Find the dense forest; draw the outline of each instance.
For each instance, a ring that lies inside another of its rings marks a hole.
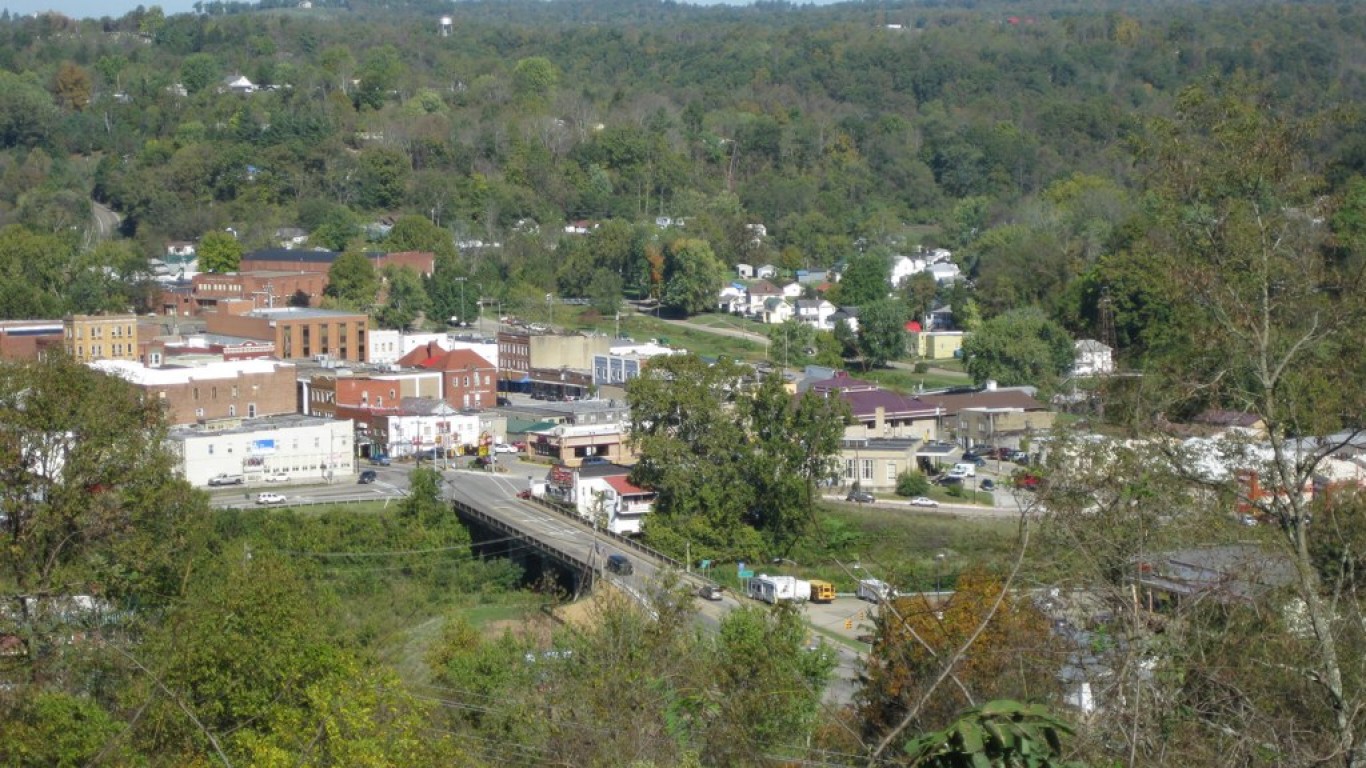
[[[1366,15],[1352,3],[870,2],[825,6],[686,7],[672,2],[202,4],[194,15],[143,7],[119,18],[0,17],[0,318],[54,317],[68,312],[157,308],[149,263],[170,241],[199,241],[203,264],[233,270],[243,250],[276,245],[276,230],[300,227],[311,245],[345,251],[326,301],[372,308],[383,279],[387,301],[375,319],[388,327],[473,313],[476,300],[535,307],[552,293],[590,299],[606,313],[624,297],[653,297],[684,315],[707,310],[715,289],[738,262],[789,270],[843,268],[831,297],[898,331],[892,343],[839,339],[830,355],[875,364],[902,356],[901,320],[945,303],[975,336],[966,369],[1004,382],[1050,386],[1073,337],[1111,340],[1130,374],[1101,386],[1087,421],[1069,422],[1023,519],[1015,558],[967,564],[949,609],[901,603],[905,615],[881,621],[851,706],[835,709],[823,701],[834,659],[810,646],[799,617],[752,607],[732,611],[712,632],[694,623],[691,594],[671,582],[650,595],[651,615],[608,599],[580,626],[521,625],[498,637],[479,632],[468,616],[522,588],[522,573],[470,557],[469,536],[440,503],[440,477],[417,471],[405,502],[381,513],[222,513],[173,475],[160,416],[132,388],[60,359],[0,367],[0,617],[22,628],[0,658],[0,761],[8,765],[967,765],[971,751],[998,764],[1304,766],[1366,763],[1366,597],[1354,589],[1366,552],[1361,502],[1354,492],[1303,499],[1320,462],[1358,438],[1366,410]],[[680,505],[658,544],[689,546],[723,532],[736,547],[857,547],[858,534],[816,515],[817,449],[772,427],[819,430],[812,442],[834,443],[836,428],[810,414],[788,411],[776,384],[736,419],[707,385],[731,394],[728,368],[676,363],[697,388],[644,380],[635,403],[660,406],[657,417],[638,416],[645,445],[667,459],[641,467]],[[1141,558],[1161,549],[1251,541],[1286,558],[1293,578],[1271,591],[1143,623],[1133,611],[1087,631],[1089,654],[1105,664],[1117,693],[1110,706],[1070,726],[1060,720],[1059,667],[1067,653],[1025,595],[1058,584],[1137,603],[1131,575]],[[1145,441],[1211,405],[1254,414],[1265,424],[1268,486],[1281,490],[1253,498],[1229,479],[1191,478],[1197,460],[1165,439]],[[947,247],[969,279],[950,286],[912,282],[889,297],[885,271],[892,255]],[[361,250],[434,250],[436,274],[365,274]],[[1029,381],[1011,382],[990,361],[1030,356]],[[706,427],[680,440],[666,408]],[[1266,524],[1229,529],[1233,512]],[[1091,430],[1125,439],[1102,449]]]

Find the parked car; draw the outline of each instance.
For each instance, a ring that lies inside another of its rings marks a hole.
[[[608,458],[604,456],[592,455],[594,456],[587,456],[582,459],[581,466],[603,465],[611,463]]]
[[[1039,476],[1028,472],[1019,472],[1013,478],[1013,483],[1017,489],[1034,490],[1038,488],[1042,481]]]
[[[239,485],[244,483],[244,477],[240,474],[234,474],[224,473],[215,476],[208,481],[209,486]]]
[[[908,502],[911,506],[932,508],[936,508],[940,505],[936,500],[926,497],[915,497]]]
[[[360,473],[358,480],[359,484],[370,484],[375,482],[378,476],[376,471],[372,470],[365,470]]]
[[[264,492],[257,495],[256,502],[259,505],[273,505],[285,503],[286,497],[282,494],[270,492]]]
[[[517,498],[526,500],[530,500],[532,497],[532,491],[529,489],[525,489],[517,493]]]
[[[389,456],[381,454],[382,455],[371,456],[369,460],[370,464],[380,466],[391,466],[391,460]]]
[[[633,567],[631,562],[625,555],[619,554],[613,554],[608,556],[606,563],[606,569],[610,572],[616,573],[620,575],[631,575],[633,572]]]
[[[272,483],[281,482],[288,482],[290,478],[288,472],[282,471],[278,471],[266,475],[265,480]]]
[[[495,443],[492,450],[496,453],[503,453],[510,454],[517,453],[518,449],[511,445],[503,443]]]
[[[938,484],[948,486],[946,485],[962,484],[964,480],[964,476],[950,473],[939,476],[935,480]]]
[[[876,498],[872,493],[859,490],[851,490],[846,497],[846,501],[850,502],[865,503],[876,503]]]
[[[988,478],[981,480],[979,484],[979,489],[986,491],[993,491],[995,487],[994,481]]]

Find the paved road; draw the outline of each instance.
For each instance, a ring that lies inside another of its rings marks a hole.
[[[122,217],[111,209],[97,202],[92,201],[92,213],[95,231],[99,238],[104,239],[109,237],[116,233],[120,225]]]

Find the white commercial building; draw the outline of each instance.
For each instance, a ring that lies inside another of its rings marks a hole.
[[[167,439],[179,459],[179,471],[193,486],[207,486],[212,478],[220,476],[240,476],[247,485],[269,481],[309,482],[347,480],[356,474],[353,421],[291,415],[248,419],[226,419],[173,429]]]

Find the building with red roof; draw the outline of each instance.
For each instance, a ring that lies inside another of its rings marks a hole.
[[[470,349],[447,350],[434,341],[414,349],[397,361],[400,366],[440,372],[442,376],[443,399],[455,409],[481,409],[496,406],[497,370],[495,365]]]

